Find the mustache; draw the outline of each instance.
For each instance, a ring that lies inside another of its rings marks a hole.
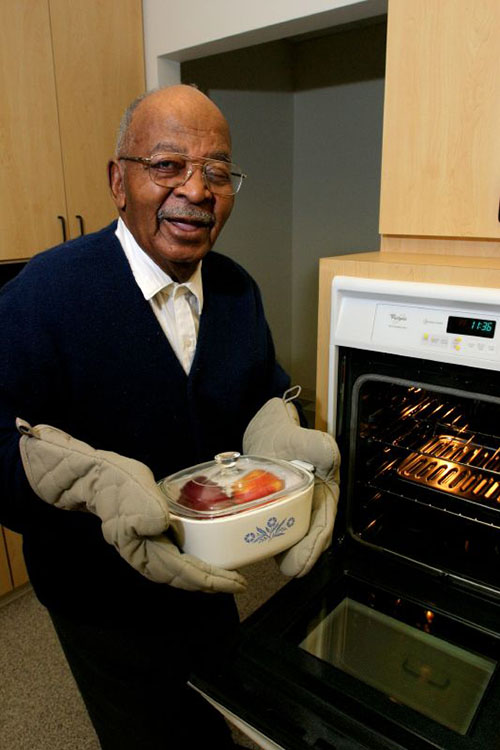
[[[213,213],[196,207],[191,206],[189,207],[169,207],[160,209],[157,213],[157,221],[181,219],[192,221],[203,225],[210,226],[215,223],[215,217]]]

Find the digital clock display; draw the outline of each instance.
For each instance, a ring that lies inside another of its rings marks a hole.
[[[488,338],[493,338],[495,331],[496,321],[476,318],[471,318],[451,316],[448,319],[447,327],[446,331],[449,333],[458,334]]]

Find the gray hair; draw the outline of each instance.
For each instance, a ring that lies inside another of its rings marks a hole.
[[[149,90],[136,97],[129,105],[123,114],[119,125],[117,134],[115,155],[118,156],[126,149],[129,130],[134,112],[142,101],[162,88],[160,87]],[[194,83],[187,84],[195,89],[199,89],[198,85]]]
[[[119,156],[125,148],[127,141],[129,128],[135,111],[141,102],[149,96],[160,89],[156,88],[145,92],[135,98],[129,105],[124,112],[120,121],[117,134],[116,143],[116,156]]]

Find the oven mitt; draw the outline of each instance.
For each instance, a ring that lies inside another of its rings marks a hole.
[[[243,453],[287,460],[299,459],[315,466],[315,477],[310,526],[307,534],[291,548],[278,555],[277,559],[281,572],[290,577],[300,577],[308,573],[318,558],[330,546],[336,513],[339,493],[339,472],[340,460],[338,448],[332,436],[325,432],[301,427],[297,410],[286,395],[282,398],[272,398],[262,407],[249,424],[243,438]]]
[[[190,555],[182,553],[164,534],[169,525],[169,514],[167,502],[148,467],[140,462],[108,451],[97,450],[62,431],[47,425],[31,426],[19,418],[15,423],[21,435],[20,450],[25,473],[32,489],[42,500],[60,509],[90,511],[101,519],[103,536],[133,568],[150,580],[186,590],[238,593],[246,588],[246,580],[237,573],[216,568]]]

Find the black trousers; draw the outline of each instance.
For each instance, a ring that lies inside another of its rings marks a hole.
[[[186,684],[193,659],[200,650],[210,646],[203,638],[203,622],[192,634],[165,632],[161,628],[125,627],[81,624],[57,613],[50,612],[51,619],[103,750],[196,750],[210,746],[223,750],[234,747],[228,727],[221,715],[214,709],[193,689]]]

